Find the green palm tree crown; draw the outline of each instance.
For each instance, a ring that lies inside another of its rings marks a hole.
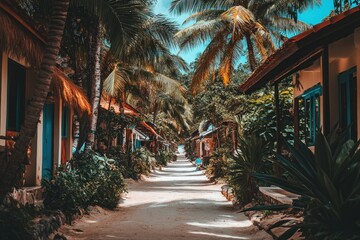
[[[238,63],[243,56],[245,50],[248,57],[251,70],[254,71],[258,63],[257,58],[265,59],[275,50],[275,46],[280,44],[286,37],[289,34],[305,30],[308,26],[304,23],[297,20],[297,13],[314,4],[320,4],[320,0],[304,1],[277,1],[273,0],[267,1],[241,0],[216,0],[212,1],[202,0],[173,0],[169,11],[179,14],[187,12],[192,14],[184,23],[194,22],[191,26],[187,27],[180,31],[175,35],[180,43],[181,50],[187,50],[201,44],[205,44],[206,48],[199,58],[193,78],[191,87],[194,94],[198,91],[204,81],[217,75],[222,79],[225,85],[229,84],[234,69],[234,65]]]

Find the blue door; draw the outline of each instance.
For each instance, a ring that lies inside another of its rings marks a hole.
[[[42,177],[45,178],[51,178],[53,159],[53,139],[54,117],[54,105],[52,104],[46,104],[44,105],[43,114],[43,146],[42,173]]]
[[[349,71],[344,72],[339,75],[339,127],[343,130],[348,131],[348,138],[350,139],[357,140],[357,86],[356,67],[353,68],[348,70]]]

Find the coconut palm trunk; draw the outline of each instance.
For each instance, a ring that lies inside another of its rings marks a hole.
[[[94,147],[95,137],[97,126],[98,115],[99,107],[101,92],[101,67],[100,63],[101,55],[101,28],[98,19],[95,25],[94,30],[92,34],[90,45],[90,49],[91,53],[90,58],[90,66],[91,88],[91,97],[92,113],[90,117],[90,121],[89,130],[86,143],[86,150],[90,150]]]
[[[80,134],[80,122],[79,117],[77,113],[76,112],[73,116],[73,146],[72,144],[73,149],[77,150],[78,149]],[[82,75],[81,60],[82,60],[77,51],[72,58],[75,59],[74,67],[75,71],[75,84],[80,87],[82,88]]]
[[[256,61],[254,48],[251,39],[250,35],[246,34],[245,37],[247,46],[248,54],[248,58],[251,71],[254,71],[256,68],[257,63]]]
[[[0,178],[0,201],[2,203],[7,194],[16,184],[20,179],[25,169],[25,164],[24,159],[27,149],[35,135],[41,114],[50,88],[53,71],[60,48],[69,6],[70,0],[54,0],[52,5],[53,9],[52,16],[49,23],[49,30],[47,34],[47,43],[37,79],[35,83],[33,95],[27,105],[24,123],[21,128],[19,136],[17,140],[6,172]]]

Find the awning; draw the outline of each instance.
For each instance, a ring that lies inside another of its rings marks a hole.
[[[216,128],[213,127],[207,130],[208,131],[203,132],[198,136],[191,139],[194,140],[201,139],[215,132],[222,127],[218,127]]]
[[[359,6],[342,13],[333,17],[294,37],[287,40],[280,49],[266,59],[251,75],[240,87],[240,90],[246,93],[251,93],[259,89],[269,82],[274,83],[281,80],[295,72],[304,68],[321,55],[323,48],[330,43],[347,36],[353,33],[354,29],[360,27],[360,6]]]
[[[134,129],[134,132],[137,133],[135,134],[139,136],[139,139],[145,141],[150,139],[149,136],[148,136],[136,129]]]
[[[155,129],[146,122],[145,121],[141,121],[143,122],[138,123],[135,128],[149,136],[159,136]]]

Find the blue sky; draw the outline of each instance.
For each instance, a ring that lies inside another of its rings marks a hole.
[[[315,7],[306,11],[306,12],[300,14],[299,19],[309,24],[314,25],[321,22],[325,17],[329,15],[333,7],[333,1],[329,0],[322,0],[323,4],[319,7]],[[187,18],[188,15],[183,15],[179,16],[169,13],[169,9],[171,0],[158,0],[158,1],[153,11],[158,14],[163,14],[167,16],[172,20],[177,22],[181,25],[183,21]],[[203,50],[205,46],[200,46],[189,51],[181,51],[179,55],[183,58],[189,63],[193,61]],[[174,50],[174,53],[177,53],[177,50]]]

